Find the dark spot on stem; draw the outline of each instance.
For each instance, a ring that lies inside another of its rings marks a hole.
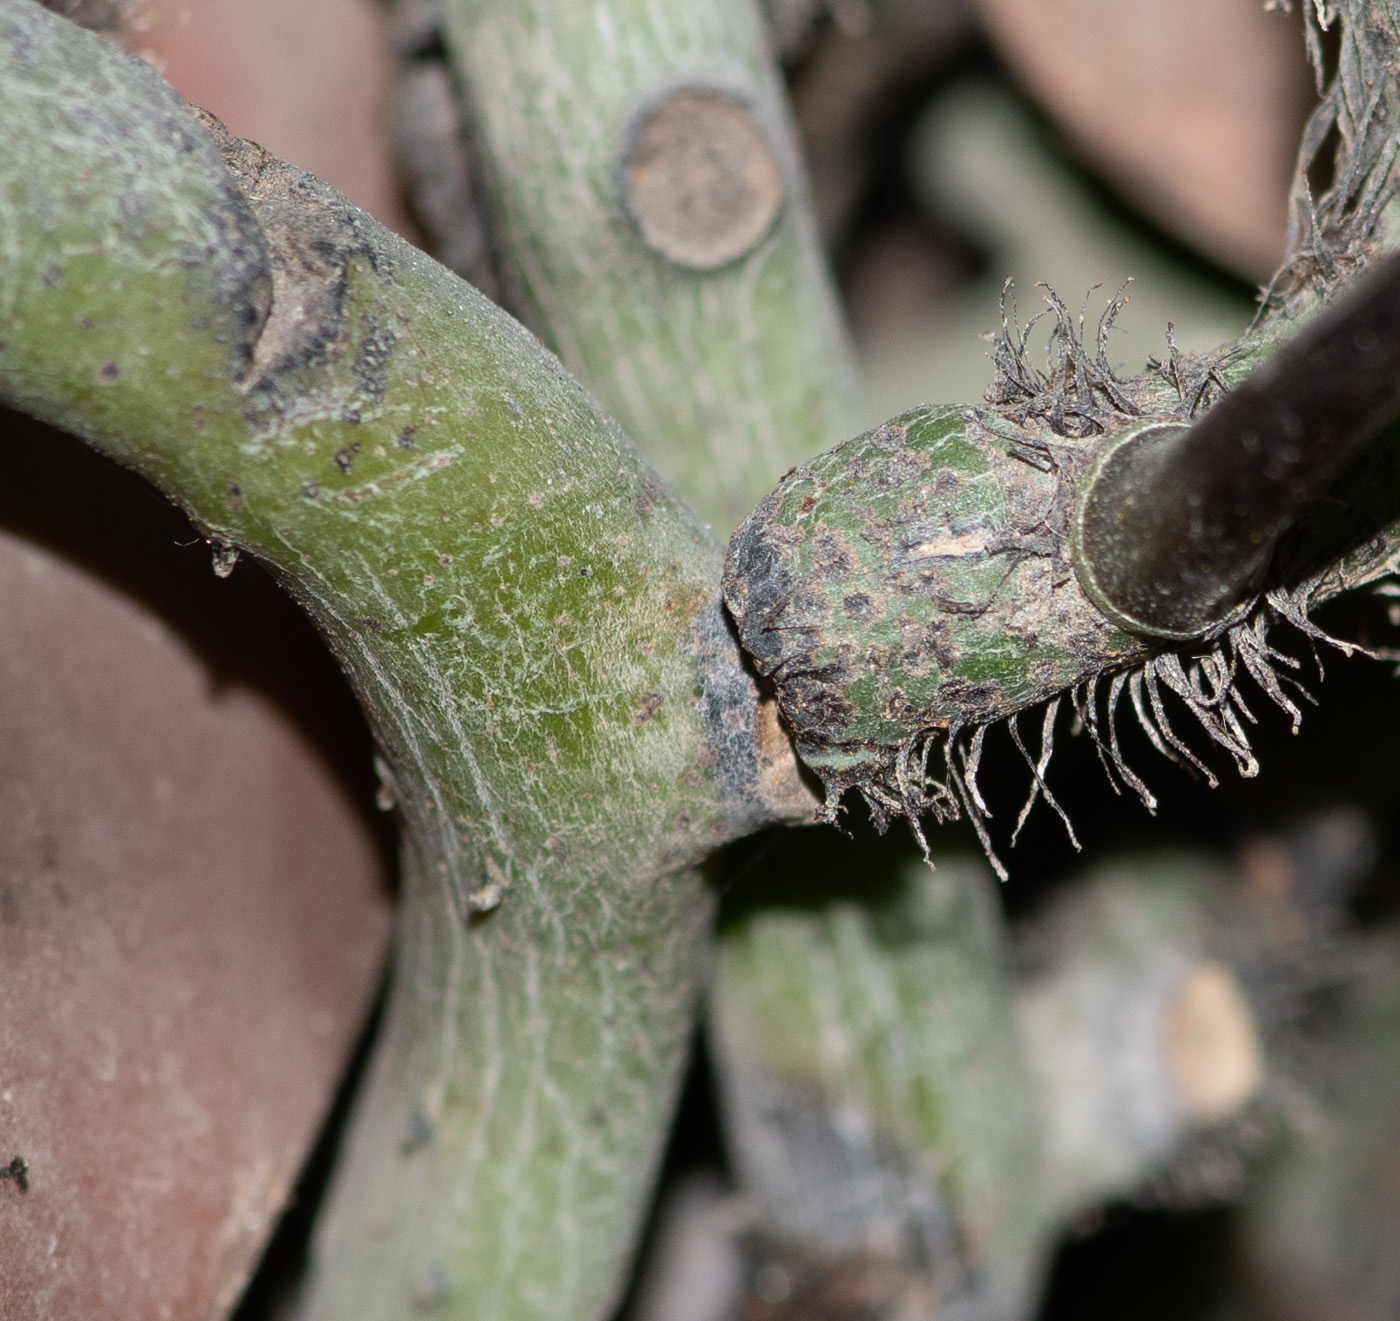
[[[16,1155],[7,1166],[0,1166],[0,1179],[9,1179],[13,1181],[21,1193],[27,1193],[29,1189],[29,1168],[28,1163],[22,1156]]]
[[[410,1114],[405,1135],[400,1145],[401,1155],[409,1156],[430,1144],[435,1137],[436,1126],[432,1117],[423,1107],[417,1107]]]
[[[848,594],[843,601],[843,606],[849,618],[856,622],[865,623],[874,618],[875,611],[874,602],[868,594],[861,592]]]
[[[451,1294],[451,1281],[442,1265],[438,1263],[431,1263],[419,1272],[413,1285],[413,1302],[416,1309],[426,1312],[435,1310],[447,1302]]]
[[[388,327],[370,322],[366,318],[368,331],[359,356],[353,367],[352,375],[357,389],[376,403],[382,402],[387,390],[388,374],[388,364],[399,336]]]

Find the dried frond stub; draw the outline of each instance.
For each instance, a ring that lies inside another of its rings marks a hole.
[[[1069,564],[1069,496],[1088,453],[1083,443],[1027,431],[1024,447],[1005,434],[995,413],[932,406],[910,412],[793,471],[734,535],[726,571],[724,592],[744,645],[760,671],[772,679],[801,755],[825,782],[829,816],[846,788],[860,788],[878,819],[935,807],[916,749],[951,730],[994,723],[1098,675],[1146,659],[1148,646],[1111,623],[1084,594]]]
[[[1173,550],[1214,593],[1204,604],[1185,596],[1181,626],[1104,589],[1085,550],[1121,543],[1132,559],[1135,528],[1164,523],[1155,504],[1199,506],[1190,479],[1139,480],[1116,505],[1088,506],[1104,484],[1105,464],[1161,439],[1194,441],[1251,406],[1256,380],[1198,424],[1192,417],[1205,398],[1267,347],[1256,341],[1200,361],[1181,354],[1169,338],[1170,365],[1120,380],[1106,362],[1105,338],[1123,298],[1111,300],[1090,350],[1062,301],[1051,292],[1047,315],[1054,315],[1047,371],[1029,364],[1025,337],[1003,297],[1002,331],[993,341],[998,375],[984,408],[929,406],[911,411],[792,471],[733,536],[723,588],[745,650],[772,684],[800,756],[823,780],[829,820],[848,789],[859,789],[880,829],[894,816],[954,818],[966,811],[991,854],[976,777],[985,727],[1004,720],[1034,779],[1011,842],[1039,798],[1064,817],[1046,779],[1061,696],[1069,692],[1111,775],[1155,808],[1152,792],[1123,760],[1113,719],[1123,692],[1158,752],[1214,785],[1216,775],[1173,725],[1172,701],[1248,776],[1258,772],[1246,727],[1255,721],[1237,683],[1245,675],[1298,726],[1298,662],[1269,644],[1268,629],[1275,620],[1330,642],[1306,617],[1316,599],[1388,572],[1395,555],[1378,544],[1346,571],[1342,561],[1274,578],[1262,573],[1286,518],[1272,518],[1265,543],[1249,537],[1250,569],[1222,583],[1195,557],[1191,538],[1157,538],[1160,561],[1176,573]],[[1016,716],[1047,702],[1038,754],[1028,750]],[[1259,374],[1266,383],[1319,336],[1309,328]],[[1202,510],[1227,524],[1254,487],[1224,484],[1229,508]],[[1352,544],[1377,530],[1351,496],[1331,503],[1353,511]],[[1154,559],[1138,577],[1149,598],[1169,580]],[[1110,679],[1106,719],[1101,719],[1097,693],[1100,679]],[[931,752],[942,742],[941,771]]]
[[[955,816],[965,807],[979,825],[985,814],[974,782],[981,740],[971,744],[961,766],[948,748],[945,784],[926,772],[931,743],[969,733],[1149,656],[1152,645],[1120,629],[1084,594],[1070,562],[1070,526],[1078,481],[1093,461],[1103,437],[1147,420],[1171,420],[1189,407],[1189,396],[1156,372],[1123,382],[1106,361],[1107,335],[1124,302],[1122,291],[1108,303],[1090,347],[1059,297],[1049,291],[1041,317],[1054,317],[1045,370],[1032,365],[1009,286],[1003,291],[1000,332],[992,338],[997,375],[983,408],[918,408],[792,471],[734,535],[726,568],[725,595],[745,648],[774,685],[800,754],[824,781],[829,819],[846,789],[859,788],[882,827],[893,814]]]

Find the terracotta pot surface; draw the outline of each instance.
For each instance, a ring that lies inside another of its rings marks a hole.
[[[1257,0],[977,0],[985,25],[1004,57],[1089,160],[1155,220],[1224,264],[1254,279],[1267,279],[1283,255],[1286,224],[1286,198],[1302,122],[1315,98],[1296,16],[1265,12]]]
[[[135,24],[120,36],[122,43],[154,64],[183,96],[218,116],[234,134],[250,139],[332,184],[392,229],[414,239],[388,146],[387,111],[389,80],[382,8],[371,0],[146,0],[129,10]]]
[[[383,847],[363,806],[369,748],[333,666],[295,609],[255,570],[219,582],[185,524],[146,489],[64,437],[0,411],[0,818],[0,1167],[22,1156],[30,1187],[0,1179],[0,1313],[9,1321],[190,1320],[223,1316],[246,1282],[315,1136],[380,978],[390,920]]]

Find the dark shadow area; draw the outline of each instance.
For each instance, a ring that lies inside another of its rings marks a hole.
[[[783,70],[806,155],[815,209],[833,267],[840,277],[874,229],[887,224],[893,210],[908,213],[903,163],[908,135],[935,89],[948,83],[968,61],[983,62],[988,58],[968,14],[931,4],[920,22],[905,14],[892,29],[877,23],[875,31],[857,34],[845,31],[833,13],[818,5],[807,37],[787,56]],[[954,248],[967,243],[967,255],[974,259],[979,245],[942,229],[925,216],[912,217],[937,247],[946,239]]]
[[[918,847],[905,822],[896,823],[882,837],[876,831],[863,804],[854,793],[848,797],[839,828],[821,824],[799,829],[773,829],[731,845],[724,855],[720,926],[738,921],[757,908],[811,908],[845,900],[877,903],[893,896],[900,887],[899,878],[903,866],[919,857]],[[936,828],[930,838],[935,848],[976,849],[976,838],[956,827],[943,831]]]
[[[722,1138],[716,1087],[703,1028],[697,1031],[672,1128],[635,1256],[629,1285],[612,1321],[626,1321],[634,1312],[642,1282],[642,1276],[656,1242],[661,1204],[667,1192],[696,1172],[718,1172],[727,1185],[731,1180]],[[235,1318],[235,1321],[253,1321],[253,1318]]]
[[[1098,1227],[1061,1245],[1037,1321],[1119,1321],[1130,1316],[1135,1321],[1201,1321],[1216,1314],[1229,1297],[1231,1213],[1222,1209],[1176,1214],[1114,1208],[1106,1213]]]

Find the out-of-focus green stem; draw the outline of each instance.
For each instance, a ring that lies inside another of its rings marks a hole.
[[[1010,990],[995,879],[979,859],[941,858],[936,871],[910,858],[891,887],[867,903],[845,902],[814,909],[755,909],[725,933],[710,1006],[730,1138],[747,1191],[760,1203],[762,1227],[781,1241],[830,1262],[854,1257],[895,1262],[921,1277],[940,1307],[982,1316],[1020,1317],[1030,1307],[1053,1226],[1035,1103]]]
[[[619,418],[650,460],[726,535],[787,467],[850,435],[854,374],[817,241],[781,86],[752,0],[605,0],[580,6],[549,0],[442,0],[445,28],[487,178],[509,302]],[[654,122],[652,191],[628,169],[644,127],[666,106],[671,113]],[[744,199],[724,193],[725,184],[750,166],[759,171]],[[707,223],[686,227],[685,216],[705,207]],[[721,162],[714,176],[704,170],[707,158]]]

